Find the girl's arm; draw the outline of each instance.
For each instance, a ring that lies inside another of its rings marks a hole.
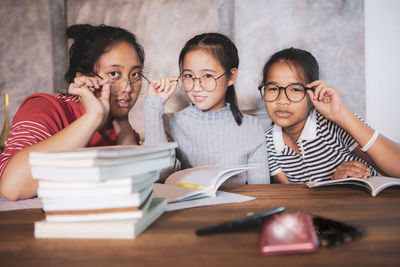
[[[107,80],[98,82],[94,79],[85,77],[79,77],[69,86],[69,94],[78,95],[85,109],[85,114],[65,128],[54,135],[41,142],[25,148],[16,153],[9,161],[4,171],[0,184],[0,193],[6,198],[10,200],[29,198],[37,195],[37,191],[38,181],[32,178],[29,162],[29,153],[33,151],[57,151],[85,147],[90,140],[92,136],[103,123],[109,112],[109,85],[106,84]],[[94,95],[93,91],[103,86],[101,94],[97,99]]]
[[[117,145],[139,145],[138,141],[135,136],[134,132],[130,123],[128,117],[127,117],[123,119],[116,119],[113,121],[113,125],[115,129],[116,135],[116,139]]]
[[[315,92],[308,91],[312,102],[315,108],[328,119],[331,120],[350,134],[362,148],[365,146],[374,134],[374,130],[370,128],[362,122],[349,110],[345,107],[338,91],[336,88],[326,86],[324,82],[318,80],[307,85],[307,87],[315,87]],[[400,177],[400,146],[391,141],[382,135],[379,135],[376,140],[369,149],[365,152],[360,151],[361,154],[365,153],[372,160],[371,164],[375,165],[387,175],[394,177]]]
[[[274,180],[278,183],[285,184],[290,184],[290,182],[283,171],[282,171],[277,174],[273,176]]]
[[[255,168],[247,170],[248,176],[247,182],[250,184],[270,184],[270,179],[268,159],[267,152],[267,146],[261,125],[254,130],[255,134],[251,139],[259,141],[255,143],[255,146],[253,150],[250,154],[247,161],[247,165]]]
[[[151,82],[148,89],[148,95],[145,101],[144,109],[145,121],[145,144],[151,144],[164,143],[168,142],[162,117],[164,113],[164,104],[175,91],[177,86],[176,78],[169,78],[167,79],[162,79],[156,80]]]
[[[247,127],[250,134],[245,138],[247,142],[251,142],[246,146],[252,148],[248,157],[247,162],[247,166],[254,167],[254,169],[249,169],[247,172],[247,183],[252,184],[271,184],[271,179],[269,170],[268,155],[267,142],[265,141],[265,137],[263,128],[259,122],[257,118],[252,118],[248,121],[251,126],[250,127],[247,123],[241,127]]]
[[[148,95],[146,98],[144,107],[145,127],[145,140],[144,144],[147,145],[153,144],[166,143],[169,141],[166,134],[163,118],[164,110],[164,104],[175,91],[177,87],[177,78],[169,78],[167,79],[161,79],[151,82],[148,89]],[[173,167],[164,169],[160,174],[160,180],[163,181],[174,171],[180,169],[180,164],[179,160],[175,157],[175,163]]]

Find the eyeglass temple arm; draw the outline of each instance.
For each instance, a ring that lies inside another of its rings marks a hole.
[[[91,71],[89,72],[101,79],[102,79],[104,78],[100,76],[100,75],[93,71]]]
[[[139,74],[150,84],[151,83],[149,79],[142,73]]]

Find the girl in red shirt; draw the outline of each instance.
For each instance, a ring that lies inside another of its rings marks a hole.
[[[36,195],[38,182],[32,178],[28,160],[30,151],[56,151],[67,150],[91,146],[117,145],[127,145],[138,144],[140,138],[130,125],[128,118],[128,113],[134,105],[140,93],[142,86],[144,55],[143,49],[133,34],[121,28],[107,26],[75,25],[67,29],[68,37],[73,38],[74,42],[69,51],[69,68],[65,76],[69,84],[68,95],[54,94],[35,94],[27,98],[21,105],[14,118],[7,144],[4,151],[0,156],[0,194],[10,200],[29,198]]]

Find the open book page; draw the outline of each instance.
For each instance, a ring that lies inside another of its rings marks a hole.
[[[165,182],[165,184],[170,184],[204,191],[205,194],[210,196],[215,195],[216,190],[218,189],[221,184],[231,177],[235,175],[245,171],[251,167],[244,166],[240,167],[212,166],[199,166],[201,167],[190,168],[186,169],[176,172],[169,176]]]
[[[217,191],[216,193],[216,197],[209,197],[180,202],[174,203],[168,203],[166,211],[170,211],[189,208],[204,206],[216,205],[234,203],[239,203],[253,200],[256,198],[243,195],[237,194],[221,191]]]
[[[325,186],[332,185],[345,185],[347,184],[361,186],[365,188],[370,191],[372,196],[376,196],[379,192],[388,187],[396,185],[400,185],[400,179],[396,178],[380,176],[374,176],[366,179],[356,178],[348,178],[336,180],[330,180],[319,182],[309,182],[305,184],[310,188]]]
[[[0,211],[17,210],[27,209],[31,209],[42,208],[42,204],[41,199],[37,198],[37,197],[29,199],[24,200],[10,201],[6,200],[5,198],[0,195]]]
[[[165,184],[155,183],[154,186],[153,191],[155,199],[156,198],[163,198],[167,199],[168,203],[183,201],[189,199],[198,198],[207,196],[202,190],[190,189],[191,188],[182,187],[171,184]]]
[[[379,176],[374,176],[376,177],[371,177],[367,179],[368,182],[371,186],[373,188],[372,195],[375,196],[381,191],[386,188],[392,186],[396,186],[394,185],[400,186],[400,179],[398,178],[387,177]]]

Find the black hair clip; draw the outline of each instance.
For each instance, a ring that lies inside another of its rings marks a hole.
[[[341,245],[361,238],[365,236],[366,232],[365,228],[360,226],[353,226],[340,222],[326,218],[313,215],[313,223],[318,237],[320,241],[320,247],[331,247]]]

